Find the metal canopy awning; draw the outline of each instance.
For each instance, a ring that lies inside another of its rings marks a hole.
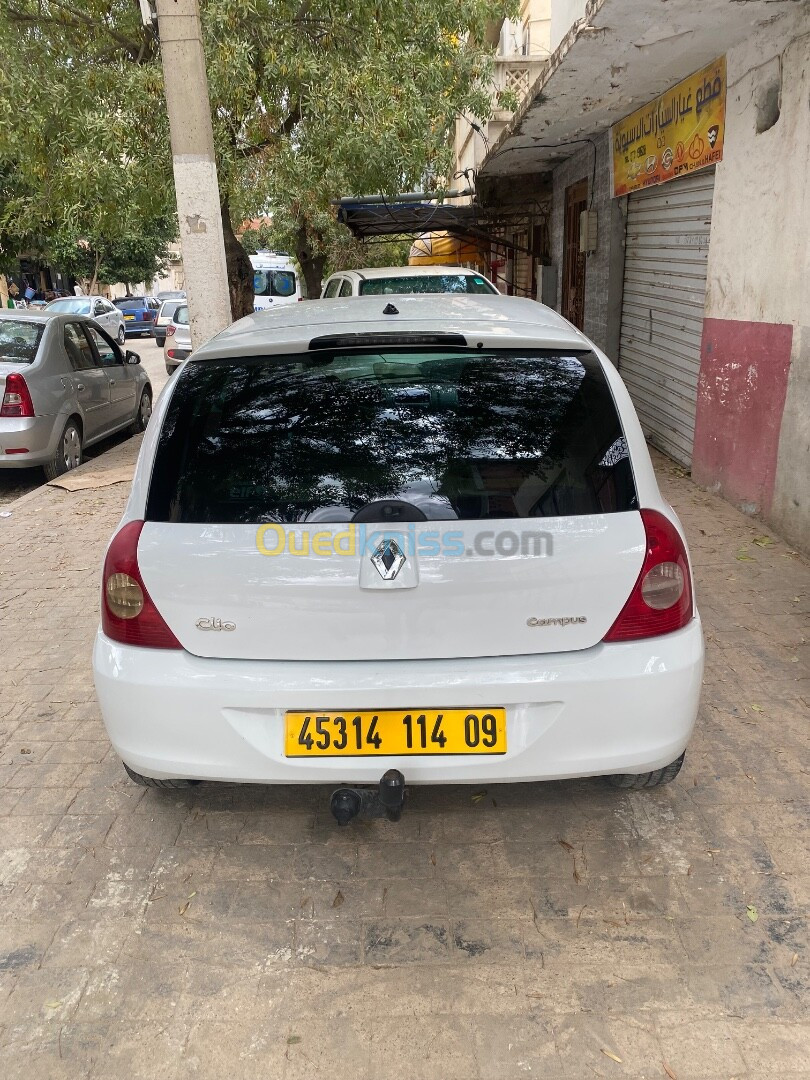
[[[445,231],[458,236],[471,235],[478,225],[478,213],[475,205],[467,204],[416,202],[401,202],[395,201],[339,201],[337,211],[338,221],[347,226],[355,236],[361,239],[397,235],[417,235],[427,232]]]
[[[584,18],[575,23],[545,65],[524,102],[487,155],[479,171],[479,181],[534,172],[547,172],[581,148],[581,143],[594,137],[745,39],[757,34],[757,28],[791,12],[798,14],[799,4],[753,0],[732,3],[727,0],[669,0],[654,5],[633,0],[588,0]]]
[[[427,233],[445,233],[464,241],[476,241],[506,250],[530,251],[510,234],[533,224],[547,222],[550,211],[550,190],[541,185],[534,187],[530,195],[521,194],[521,198],[513,204],[501,203],[483,206],[476,200],[464,202],[430,201],[432,193],[406,193],[388,198],[381,196],[346,197],[335,201],[338,221],[347,226],[357,239],[372,241],[397,236],[416,238]],[[444,194],[443,198],[472,197],[470,192],[453,191]]]

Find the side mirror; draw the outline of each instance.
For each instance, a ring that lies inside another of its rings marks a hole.
[[[125,351],[125,363],[133,365],[137,365],[141,363],[141,359],[138,353],[130,350]]]

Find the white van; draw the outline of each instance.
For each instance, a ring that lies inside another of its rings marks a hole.
[[[299,281],[293,262],[287,253],[263,250],[250,257],[254,272],[254,310],[257,311],[302,299]]]

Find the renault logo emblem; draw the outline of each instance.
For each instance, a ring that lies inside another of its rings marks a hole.
[[[392,580],[396,577],[406,560],[400,548],[394,539],[386,538],[381,541],[374,551],[371,561],[384,581]]]

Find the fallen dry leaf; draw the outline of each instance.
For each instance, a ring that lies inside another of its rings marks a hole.
[[[430,860],[432,865],[435,867],[437,863],[435,852],[431,853]]]
[[[483,790],[475,793],[471,796],[471,801],[474,803],[479,803],[487,794],[487,790]]]
[[[764,712],[763,707],[757,704],[752,704],[749,706],[752,711],[758,713]]]
[[[663,1068],[667,1076],[672,1080],[677,1080],[677,1076],[671,1068],[666,1062],[662,1061]]]
[[[749,919],[753,924],[759,919],[759,914],[757,909],[754,905],[750,904],[746,908],[746,912]]]
[[[558,839],[558,844],[568,851],[571,852],[574,850],[574,846],[562,839]]]
[[[794,953],[791,958],[790,962],[790,966],[793,967],[795,966],[798,960],[798,953]]]
[[[288,1045],[294,1045],[300,1043],[302,1040],[300,1036],[295,1035],[291,1035],[286,1040]]]
[[[181,916],[186,913],[190,905],[189,901],[186,901],[183,905],[179,907],[178,912]]]
[[[601,1048],[601,1052],[607,1057],[615,1062],[619,1063],[623,1063],[621,1058],[614,1054],[610,1051],[605,1049],[606,1048]]]
[[[51,1009],[55,1009],[60,1007],[64,1003],[60,1000],[56,1000],[54,1001],[50,1001],[45,1003],[45,1007]]]
[[[311,903],[311,899],[309,896],[305,896],[302,900],[300,904],[300,909],[304,909],[306,907]]]
[[[332,903],[332,908],[337,908],[341,906],[344,902],[345,898],[341,891],[339,889],[336,894]]]
[[[753,539],[753,543],[757,546],[763,548],[774,544],[773,540],[768,536],[761,536]]]
[[[744,551],[741,550],[736,553],[736,559],[739,561],[757,561],[754,559]]]

